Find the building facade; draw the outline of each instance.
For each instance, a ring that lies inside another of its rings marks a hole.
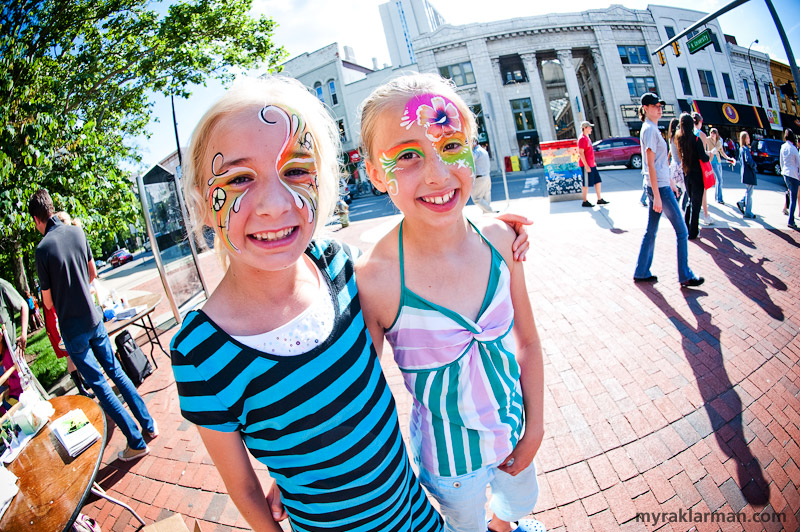
[[[608,8],[577,13],[557,14],[459,26],[445,25],[430,33],[420,35],[413,43],[419,71],[439,73],[453,80],[467,103],[472,106],[490,138],[494,150],[502,155],[518,155],[526,143],[535,149],[540,142],[576,137],[583,119],[595,123],[595,138],[636,135],[642,125],[637,114],[640,96],[646,92],[656,92],[669,103],[661,126],[665,127],[678,103],[669,70],[653,64],[652,52],[662,41],[650,11],[630,9],[615,5]]]
[[[444,19],[428,0],[393,0],[378,6],[392,65],[396,67],[402,67],[416,63],[413,40],[422,34],[431,32],[446,23]]]
[[[796,134],[800,135],[800,105],[798,101],[797,87],[794,86],[794,81],[790,66],[774,60],[770,60],[770,66],[776,98],[778,103],[782,129],[792,128]],[[790,93],[786,89],[791,89]]]

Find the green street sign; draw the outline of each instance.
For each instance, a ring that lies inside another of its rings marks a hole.
[[[711,33],[710,29],[707,29],[702,32],[696,35],[687,41],[687,46],[690,54],[693,54],[703,49],[712,43]]]

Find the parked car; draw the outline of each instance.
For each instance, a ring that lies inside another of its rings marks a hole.
[[[775,139],[761,139],[753,143],[752,154],[759,172],[763,172],[767,170],[779,176],[781,175],[780,160],[780,150],[783,142]]]
[[[104,266],[106,266],[106,261],[105,261],[101,259],[96,259],[95,262],[96,268],[98,268],[98,269]]]
[[[605,165],[625,165],[630,168],[639,169],[642,167],[642,159],[639,139],[635,137],[612,137],[595,142],[593,145],[595,161],[598,166]]]
[[[133,260],[133,256],[128,250],[123,248],[116,251],[111,255],[108,261],[111,264],[112,268],[115,268]]]

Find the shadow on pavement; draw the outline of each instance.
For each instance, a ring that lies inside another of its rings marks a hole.
[[[734,286],[763,309],[773,319],[784,321],[784,310],[774,303],[768,294],[767,285],[777,290],[786,291],[787,287],[785,283],[764,268],[764,263],[771,260],[764,257],[754,260],[752,256],[741,249],[736,243],[751,249],[755,249],[753,242],[739,229],[717,229],[713,231],[702,231],[702,237],[694,241],[700,248],[707,252],[717,265],[728,277]]]
[[[683,294],[692,313],[698,322],[694,327],[686,322],[654,286],[636,285],[679,331],[686,360],[692,368],[710,425],[696,419],[692,420],[693,413],[686,417],[702,438],[713,432],[720,449],[736,463],[739,489],[747,502],[754,506],[765,506],[769,501],[770,490],[761,466],[750,450],[744,433],[742,401],[731,382],[724,365],[720,340],[720,329],[712,322],[711,315],[702,308],[699,298],[708,294],[700,290],[682,290]]]

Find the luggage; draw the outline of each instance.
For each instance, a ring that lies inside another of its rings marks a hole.
[[[123,369],[137,388],[153,370],[150,363],[127,329],[121,332],[116,336],[115,341],[117,348],[117,355]]]

